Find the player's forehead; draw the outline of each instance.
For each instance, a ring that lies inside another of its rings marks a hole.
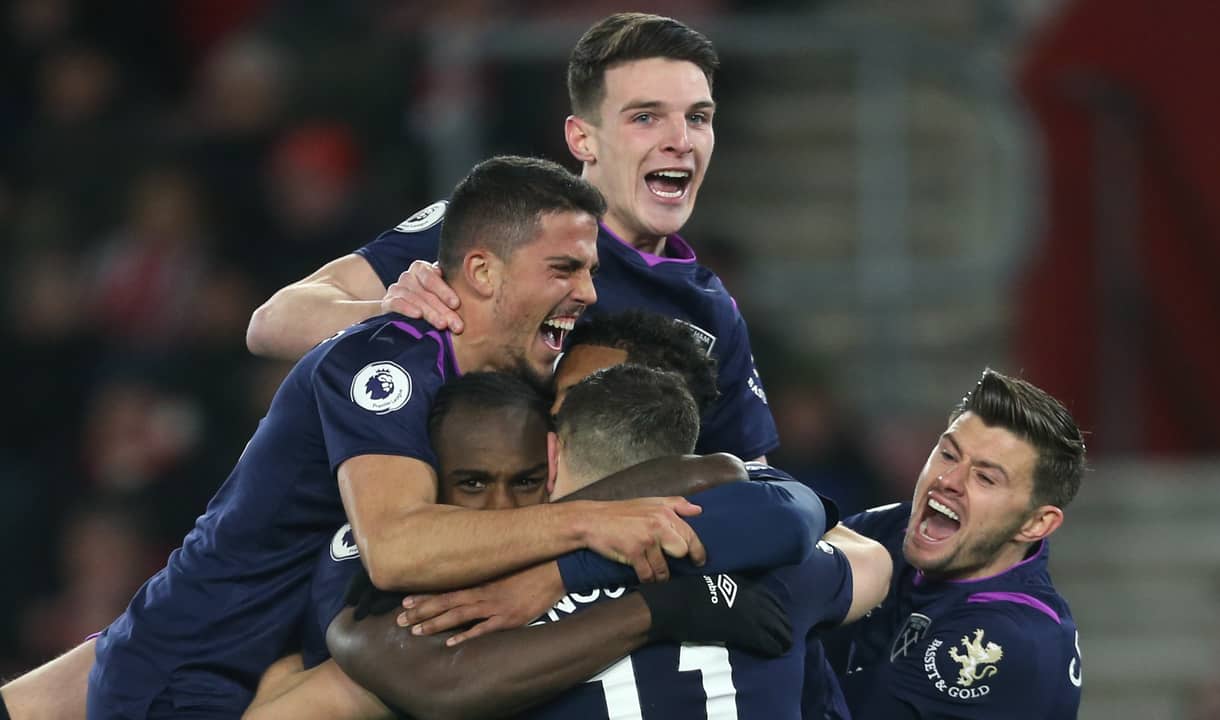
[[[973,461],[995,466],[1003,471],[1010,479],[1032,487],[1033,472],[1037,459],[1037,452],[1033,445],[1015,432],[998,425],[989,425],[973,412],[966,412],[953,420],[940,438],[940,445],[960,453],[968,455]]]
[[[531,239],[519,246],[512,255],[513,262],[523,257],[532,262],[543,261],[549,263],[558,260],[569,262],[578,267],[591,267],[597,265],[597,252],[598,218],[582,210],[558,210],[540,214],[536,231]]]
[[[459,404],[448,412],[432,438],[443,475],[456,469],[477,470],[498,474],[517,470],[522,456],[545,456],[545,439],[547,420],[541,409],[522,406],[492,407],[473,407],[467,404]]]
[[[662,57],[653,57],[620,62],[607,68],[604,75],[603,113],[618,113],[636,106],[654,105],[669,109],[685,110],[697,105],[714,105],[707,77],[699,67],[693,62]]]
[[[595,344],[582,343],[570,347],[561,358],[556,370],[556,384],[569,386],[579,382],[592,373],[627,362],[628,352],[621,348]]]

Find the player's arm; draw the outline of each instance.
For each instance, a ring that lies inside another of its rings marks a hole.
[[[702,456],[692,455],[656,458],[632,466],[565,496],[562,500],[598,500],[607,501],[646,497],[675,496],[688,496],[731,482],[748,480],[749,476],[744,463],[734,456],[724,452]]]
[[[96,639],[89,639],[68,652],[45,664],[0,686],[0,696],[11,717],[17,720],[83,720],[86,716],[86,695],[89,673],[94,661]]]
[[[850,623],[859,619],[884,600],[888,592],[893,570],[893,562],[885,547],[879,543],[853,531],[841,523],[826,532],[823,539],[843,553],[847,558],[851,569],[852,593],[851,605],[842,623]]]
[[[704,510],[699,516],[688,518],[688,522],[703,543],[708,563],[698,568],[683,559],[674,559],[669,565],[675,575],[757,571],[798,563],[810,553],[816,540],[825,530],[825,510],[818,495],[806,486],[794,481],[758,481],[730,483],[696,494],[691,498]],[[561,557],[558,562],[565,588],[570,592],[579,592],[598,587],[635,584],[640,581],[628,567],[609,562],[589,552],[574,552]]]
[[[382,299],[386,290],[380,278],[364,257],[353,253],[330,261],[310,275],[279,290],[252,314],[246,336],[249,351],[257,355],[287,359],[297,359],[316,344],[346,327],[380,313]]]
[[[447,645],[445,636],[417,637],[395,624],[392,613],[356,620],[357,615],[348,609],[332,622],[327,635],[328,645],[336,661],[352,678],[391,705],[415,718],[494,717],[513,714],[579,683],[648,642],[720,642],[766,657],[776,657],[791,648],[791,629],[774,595],[762,586],[736,577],[738,592],[732,607],[718,598],[715,581],[701,575],[644,587],[641,591],[595,605],[562,620],[485,635],[455,647]]]
[[[514,570],[555,558],[563,553],[586,548],[617,561],[629,563],[644,581],[668,578],[665,555],[680,557],[689,554],[697,564],[703,560],[703,546],[684,518],[700,513],[699,507],[682,498],[652,498],[615,502],[578,501],[510,510],[476,511],[436,504],[436,477],[431,465],[412,457],[388,455],[359,455],[341,462],[337,472],[341,498],[357,545],[375,585],[384,589],[426,591],[473,585]]]

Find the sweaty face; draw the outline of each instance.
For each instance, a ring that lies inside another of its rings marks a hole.
[[[433,441],[441,468],[439,502],[473,509],[508,509],[538,504],[546,500],[547,460],[545,419],[537,412],[522,408],[503,408],[480,410],[459,406],[452,409],[441,425]]]
[[[905,556],[910,563],[930,575],[957,580],[985,577],[997,573],[1020,560],[1024,546],[1013,538],[1031,514],[1030,508],[1036,452],[1030,444],[1006,429],[986,426],[974,413],[964,413],[952,423],[934,448],[919,477],[912,503],[912,516],[907,529],[903,547]]]
[[[638,247],[646,247],[679,230],[689,219],[713,150],[714,136],[712,125],[714,105],[707,79],[699,67],[688,61],[653,58],[618,64],[605,72],[605,92],[597,124],[587,123],[594,160],[586,164],[584,176],[600,189],[607,199],[608,209],[604,222],[623,240]]]
[[[625,350],[595,345],[580,344],[572,347],[563,356],[555,371],[555,399],[551,409],[552,414],[557,412],[570,388],[595,372],[627,362],[628,354]]]
[[[542,385],[548,381],[567,334],[588,305],[597,301],[591,278],[597,267],[597,225],[595,217],[582,212],[558,212],[542,216],[539,238],[516,249],[502,267],[502,278],[497,289],[493,311],[500,344],[497,367],[507,369],[526,368]]]

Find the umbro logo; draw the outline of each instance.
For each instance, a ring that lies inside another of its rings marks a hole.
[[[726,605],[731,608],[734,605],[738,590],[738,584],[728,575],[720,574],[713,579],[711,576],[705,575],[703,577],[710,593],[710,599],[713,604],[718,604],[723,596]]]

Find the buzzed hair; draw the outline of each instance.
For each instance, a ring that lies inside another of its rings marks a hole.
[[[593,315],[592,319],[577,326],[568,337],[568,350],[584,345],[618,349],[627,352],[626,362],[677,373],[682,377],[701,414],[705,413],[719,395],[717,388],[717,361],[707,350],[696,342],[693,329],[685,323],[656,313],[639,310],[630,310],[618,313]]]
[[[569,473],[586,480],[599,479],[625,468],[658,457],[693,453],[700,427],[698,409],[679,375],[629,363],[608,368],[592,374],[570,389],[556,416],[556,431],[561,442]]]
[[[1006,429],[1032,445],[1037,455],[1033,476],[1032,508],[1047,504],[1065,508],[1078,492],[1086,467],[1086,449],[1082,433],[1068,410],[1053,396],[1023,379],[1008,376],[987,368],[974,388],[963,397],[951,414],[950,422],[968,411],[980,418],[986,426]]]
[[[456,187],[450,198],[441,232],[438,255],[440,266],[447,277],[454,277],[459,271],[465,255],[475,247],[482,247],[506,261],[516,249],[539,237],[543,215],[559,212],[583,212],[599,220],[606,210],[604,197],[592,184],[553,162],[544,159],[513,156],[500,156],[478,163]]]
[[[599,108],[605,96],[605,72],[615,66],[630,61],[658,58],[691,62],[703,72],[711,89],[715,72],[719,67],[719,56],[708,38],[679,21],[663,16],[634,12],[614,14],[599,21],[587,30],[577,43],[569,58],[567,80],[571,110],[576,115],[595,124],[599,122]]]
[[[444,384],[439,389],[431,407],[428,421],[429,433],[435,447],[437,437],[442,431],[444,420],[458,408],[477,410],[523,409],[536,413],[545,424],[549,422],[551,398],[543,393],[532,383],[516,374],[501,372],[471,372]]]

